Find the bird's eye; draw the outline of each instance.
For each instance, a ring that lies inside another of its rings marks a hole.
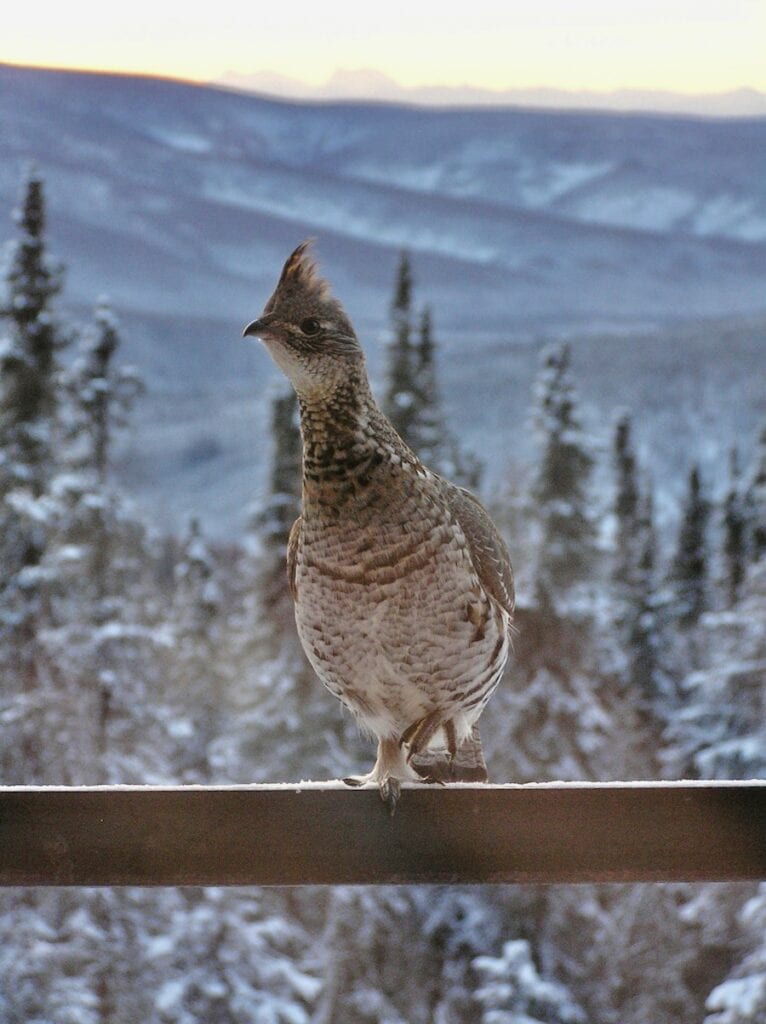
[[[300,325],[301,331],[306,335],[314,335],[318,333],[320,329],[320,324],[318,320],[314,318],[307,318],[302,321]]]

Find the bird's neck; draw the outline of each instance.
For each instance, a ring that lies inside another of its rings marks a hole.
[[[341,501],[358,493],[389,464],[416,459],[398,436],[373,397],[366,374],[360,373],[345,378],[323,393],[315,395],[298,394],[303,452],[303,489],[304,505],[315,501],[321,504]]]

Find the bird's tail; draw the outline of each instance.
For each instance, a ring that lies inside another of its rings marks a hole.
[[[478,725],[474,724],[471,734],[457,750],[455,755],[451,760],[445,750],[426,751],[411,758],[411,765],[424,781],[438,783],[461,782],[488,782],[488,777]]]

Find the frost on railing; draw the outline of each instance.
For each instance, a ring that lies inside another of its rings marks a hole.
[[[610,783],[559,783],[518,786],[404,786],[394,817],[390,817],[376,790],[350,790],[338,782],[216,787],[0,787],[0,885],[278,885],[319,884],[700,881],[766,878],[766,781],[748,782]]]

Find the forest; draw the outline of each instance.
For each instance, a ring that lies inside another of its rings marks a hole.
[[[33,169],[24,179],[13,218],[0,300],[0,784],[235,783],[336,778],[371,764],[371,746],[313,675],[297,643],[284,565],[286,537],[300,504],[300,440],[295,399],[287,389],[272,401],[269,491],[252,504],[244,537],[206,538],[192,509],[180,532],[157,531],[115,480],[115,450],[142,402],[142,372],[121,362],[121,326],[106,301],[96,300],[91,323],[72,328],[66,315],[65,265],[47,248],[45,178]],[[0,891],[0,1024],[202,1024],[724,1024],[766,1020],[766,887],[740,883],[547,886],[346,887],[283,889],[25,889]],[[766,431],[729,454],[727,492],[716,500],[691,450],[682,504],[664,535],[656,521],[652,464],[637,454],[630,411],[619,408],[597,438],[577,399],[577,347],[559,342],[545,348],[529,404],[536,456],[490,495],[483,492],[481,459],[448,427],[438,385],[439,348],[433,314],[418,296],[412,258],[403,251],[392,291],[381,405],[402,436],[428,466],[482,495],[520,563],[516,648],[482,729],[491,781],[764,778],[766,774]]]

